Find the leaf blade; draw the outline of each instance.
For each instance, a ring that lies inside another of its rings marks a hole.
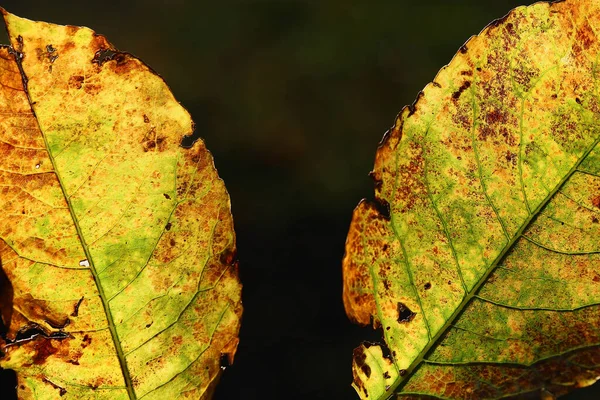
[[[27,91],[53,165],[85,253],[78,261],[89,268],[98,286],[98,292],[124,376],[129,398],[179,395],[209,397],[220,374],[220,357],[225,354],[232,361],[235,352],[241,311],[240,292],[235,261],[235,240],[228,196],[223,183],[218,177],[210,154],[200,140],[189,151],[179,146],[182,136],[192,133],[193,123],[187,111],[176,101],[163,80],[134,56],[118,51],[103,37],[86,28],[66,27],[30,21],[5,13],[12,44],[22,56],[20,64],[27,83]]]
[[[426,358],[428,351],[444,346],[444,333],[463,318],[463,313],[500,262],[504,262],[525,231],[533,226],[545,208],[578,168],[594,168],[599,137],[596,122],[597,92],[589,60],[595,60],[597,38],[593,30],[599,13],[593,2],[542,3],[513,10],[507,17],[493,23],[466,43],[452,60],[421,93],[414,105],[403,110],[378,150],[373,175],[376,182],[376,200],[390,208],[389,222],[378,228],[382,215],[366,213],[360,205],[355,211],[347,242],[344,263],[344,304],[350,317],[366,325],[372,315],[375,327],[382,324],[395,369],[407,377],[393,380],[376,378],[361,372],[361,361],[354,363],[355,388],[361,396],[386,397],[411,380],[409,376]],[[398,311],[394,313],[394,303],[405,305],[415,313],[413,321],[402,321]],[[577,49],[572,32],[589,40],[585,48]],[[505,292],[496,287],[491,289],[501,297]],[[388,362],[384,357],[374,364],[381,366]],[[588,243],[594,252],[593,242],[588,234]],[[584,227],[593,230],[588,220]],[[592,294],[588,300],[595,304]]]

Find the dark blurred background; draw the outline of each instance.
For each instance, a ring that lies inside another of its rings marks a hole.
[[[372,168],[377,143],[403,106],[412,103],[418,93],[471,35],[479,32],[487,23],[506,14],[513,7],[533,1],[429,0],[373,0],[367,1],[331,0],[209,1],[177,0],[92,1],[0,0],[0,5],[19,16],[61,24],[85,25],[108,37],[117,48],[138,56],[164,77],[179,101],[190,111],[230,192],[236,227],[245,312],[236,362],[225,371],[215,399],[356,399],[350,384],[352,350],[363,340],[380,340],[380,333],[350,324],[345,315],[341,298],[341,259],[352,210],[362,197],[373,197],[373,185],[367,174]],[[598,385],[565,397],[571,399],[600,399],[600,391]]]

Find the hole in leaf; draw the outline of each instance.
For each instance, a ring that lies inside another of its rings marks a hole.
[[[195,125],[193,126],[192,127],[193,131],[191,135],[185,135],[182,139],[180,145],[182,147],[187,149],[192,148],[195,142],[199,139],[200,139],[200,134]]]
[[[377,198],[374,202],[374,204],[379,213],[385,220],[389,221],[391,217],[390,211],[390,204],[385,199],[381,199]]]
[[[405,323],[407,323],[413,320],[416,314],[411,310],[404,304],[400,302],[399,301],[397,305],[398,311],[398,322]]]
[[[114,58],[117,53],[116,51],[108,49],[104,49],[96,52],[93,59],[92,58],[92,63],[96,63],[97,65],[101,67],[105,62],[110,61]]]
[[[58,57],[58,53],[57,53],[55,48],[50,44],[46,46],[46,48],[47,58],[50,63],[54,63]]]

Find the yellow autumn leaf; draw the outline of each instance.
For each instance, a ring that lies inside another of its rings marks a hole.
[[[235,239],[228,194],[214,167],[212,157],[200,139],[189,149],[179,146],[184,135],[192,135],[193,123],[187,111],[176,101],[162,78],[134,56],[118,51],[103,37],[86,28],[54,25],[20,18],[3,11],[12,46],[0,48],[0,306],[4,331],[0,344],[0,367],[17,371],[19,399],[136,399],[209,398],[221,373],[221,359],[233,362],[242,310],[235,252]]]
[[[600,105],[598,81],[600,46],[600,3],[596,0],[568,0],[517,8],[470,39],[426,87],[412,106],[404,108],[377,151],[374,172],[376,202],[362,201],[355,210],[347,241],[343,264],[345,309],[352,320],[382,328],[385,344],[363,344],[354,351],[353,385],[361,398],[378,399],[396,398],[497,399],[512,396],[550,398],[593,383],[600,378],[600,144]]]

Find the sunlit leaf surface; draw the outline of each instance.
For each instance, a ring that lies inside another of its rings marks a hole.
[[[213,165],[212,157],[200,139],[189,150],[180,146],[183,136],[192,134],[193,124],[188,113],[174,98],[164,80],[134,56],[117,51],[104,37],[84,28],[29,21],[4,12],[12,47],[0,48],[0,301],[3,329],[0,345],[0,367],[17,371],[19,397],[25,399],[194,399],[210,397],[222,370],[221,365],[233,362],[242,311],[235,253],[235,239],[228,195]]]
[[[362,201],[355,210],[347,241],[344,262],[344,301],[347,313],[356,322],[382,328],[385,345],[364,343],[354,351],[353,385],[361,398],[384,399],[397,392],[399,398],[429,396],[447,399],[494,399],[512,396],[549,398],[595,382],[600,376],[600,130],[600,106],[598,81],[600,2],[593,0],[570,0],[553,3],[542,2],[513,10],[509,15],[488,25],[479,35],[470,39],[409,107],[403,109],[377,151],[374,172],[376,202]]]

